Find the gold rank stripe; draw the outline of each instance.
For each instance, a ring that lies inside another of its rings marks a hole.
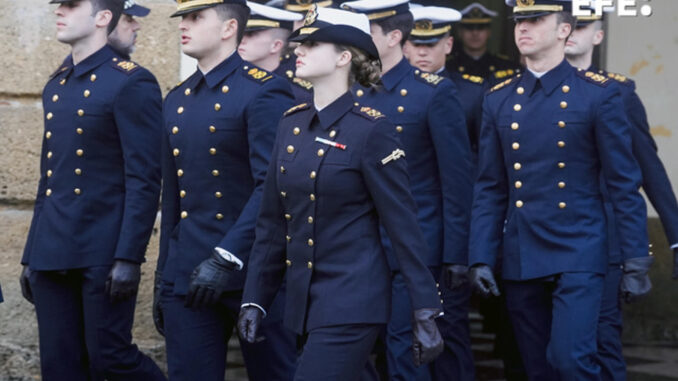
[[[562,5],[533,5],[529,6],[517,6],[512,9],[514,13],[537,12],[560,12],[564,9]]]
[[[424,36],[422,37],[430,36],[434,36],[445,33],[451,30],[451,25],[448,25],[444,27],[428,30],[414,29],[411,31],[411,35],[416,36]]]
[[[285,9],[290,11],[299,12],[303,12],[308,11],[314,4],[312,3],[308,3],[310,4],[289,4],[285,5]],[[332,5],[332,0],[325,0],[327,1],[323,1],[315,3],[319,7],[328,7]]]
[[[369,14],[367,16],[369,20],[374,20],[389,17],[395,15],[396,15],[397,12],[395,10],[392,10],[388,11],[380,12]]]
[[[476,19],[462,19],[461,24],[480,24],[489,23],[491,22],[491,18],[478,18]]]
[[[601,20],[602,18],[602,16],[598,16],[598,15],[593,14],[589,16],[578,16],[576,17],[577,21],[594,21]]]
[[[180,11],[186,10],[201,6],[207,5],[218,4],[223,3],[223,0],[177,0],[178,5],[177,6],[177,10]]]
[[[280,23],[276,21],[266,20],[251,19],[247,21],[247,27],[265,27],[276,28],[280,28]]]
[[[320,28],[308,27],[304,27],[306,28],[301,28],[299,34],[302,35],[310,34],[318,30]]]

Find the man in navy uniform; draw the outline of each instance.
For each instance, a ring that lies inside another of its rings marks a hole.
[[[674,251],[674,277],[678,276],[678,214],[678,203],[665,169],[657,153],[657,147],[650,133],[645,109],[635,90],[635,82],[620,74],[604,72],[592,65],[593,50],[603,41],[604,36],[602,15],[592,15],[577,17],[577,28],[568,40],[565,50],[566,58],[573,66],[603,75],[617,82],[621,91],[626,113],[631,125],[631,136],[633,153],[640,166],[644,191],[661,218],[668,241]],[[601,367],[602,380],[626,380],[626,366],[622,351],[621,335],[622,323],[619,288],[622,277],[622,260],[612,206],[609,199],[605,204],[609,224],[608,233],[609,265],[606,277],[598,327],[598,361]]]
[[[304,19],[301,14],[251,2],[247,3],[251,10],[243,38],[238,47],[238,52],[242,58],[261,68],[274,73],[289,80],[297,102],[310,99],[312,84],[295,76],[294,68],[288,68],[281,65],[282,55],[288,44],[287,39],[292,32],[294,22]]]
[[[498,80],[504,80],[520,71],[518,64],[488,52],[488,42],[491,36],[491,19],[497,16],[497,12],[488,9],[479,3],[473,3],[461,10],[462,18],[458,32],[461,42],[459,49],[455,49],[452,58],[447,65],[448,70],[471,75],[479,76],[493,83]]]
[[[285,110],[294,104],[288,81],[241,59],[237,51],[250,12],[244,0],[187,0],[178,2],[178,11],[172,15],[180,17],[182,52],[198,60],[197,71],[169,93],[164,104],[164,128],[162,162],[163,184],[160,250],[156,278],[156,302],[154,307],[156,326],[165,334],[169,374],[172,380],[223,380],[226,367],[227,345],[239,312],[249,253],[254,240],[255,221],[260,205],[262,188],[279,119]],[[250,380],[286,380],[291,378],[296,357],[296,342],[293,334],[282,326],[283,300],[279,299],[263,323],[263,341],[252,344],[243,342],[241,346]]]
[[[135,51],[137,34],[141,27],[135,17],[145,17],[150,13],[150,9],[137,4],[134,0],[125,0],[123,12],[117,25],[113,32],[108,37],[108,42],[122,57],[129,59],[130,55]]]
[[[608,190],[620,234],[624,271],[623,292],[635,297],[648,292],[650,287],[647,273],[653,258],[647,255],[646,207],[638,190],[641,182],[640,171],[632,153],[629,122],[622,111],[623,105],[619,85],[605,76],[574,68],[565,60],[565,44],[575,24],[570,1],[540,0],[506,1],[513,6],[516,44],[527,61],[527,71],[494,87],[484,99],[479,161],[479,173],[475,188],[471,225],[470,253],[471,281],[482,294],[498,294],[492,271],[499,256],[509,312],[528,377],[533,379],[600,380],[600,368],[595,362],[597,325],[607,264],[607,226],[600,184],[601,175]]]
[[[468,304],[469,293],[466,275],[468,228],[472,186],[470,145],[463,110],[458,100],[456,88],[451,81],[433,73],[424,72],[411,66],[403,56],[402,48],[414,24],[407,0],[365,0],[342,3],[343,8],[367,14],[370,21],[371,33],[382,62],[382,89],[355,88],[354,93],[360,103],[381,110],[396,126],[396,130],[405,147],[412,192],[418,207],[418,219],[431,250],[423,259],[441,285],[444,316],[437,320],[447,348],[431,368],[436,379],[474,379],[473,361],[465,313],[457,310]],[[391,319],[387,327],[386,340],[389,373],[392,380],[429,380],[431,372],[426,367],[416,368],[412,365],[410,344],[412,333],[411,317],[412,312],[405,284],[396,262],[386,233],[382,231],[383,240],[394,274]]]
[[[40,159],[40,177],[34,212],[22,260],[24,267],[20,280],[24,297],[35,305],[39,330],[42,380],[166,380],[159,368],[133,344],[131,331],[142,262],[157,212],[160,187],[161,92],[155,78],[148,70],[117,55],[107,43],[107,36],[114,29],[123,9],[123,0],[94,0],[64,1],[52,0],[59,5],[55,12],[58,40],[71,46],[71,53],[51,76],[43,91],[43,100],[45,128]]]

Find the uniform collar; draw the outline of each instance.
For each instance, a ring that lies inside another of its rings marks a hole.
[[[532,94],[538,80],[541,84],[541,85],[547,95],[551,94],[565,79],[573,70],[572,66],[564,59],[559,65],[549,71],[540,78],[538,79],[528,70],[524,71],[522,84],[527,94]]]
[[[235,50],[230,56],[217,66],[211,70],[206,74],[203,75],[206,83],[209,88],[213,88],[219,84],[229,75],[239,67],[243,65],[243,60]]]
[[[317,112],[318,118],[321,126],[324,130],[328,130],[330,128],[344,115],[354,106],[354,100],[350,91],[348,91],[338,98],[328,106]]]
[[[387,91],[392,91],[408,72],[412,70],[412,67],[404,57],[403,57],[400,62],[382,76],[381,79],[383,86]]]
[[[81,76],[89,72],[93,69],[99,66],[105,62],[109,61],[116,56],[115,51],[108,45],[106,45],[100,49],[96,52],[92,54],[76,65],[74,67],[74,76]],[[73,64],[72,57],[73,56],[69,56],[69,61],[71,66]]]

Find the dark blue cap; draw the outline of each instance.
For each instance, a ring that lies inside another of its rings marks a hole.
[[[124,8],[123,10],[123,14],[139,17],[145,17],[150,13],[150,9],[142,6],[138,4],[133,0],[125,0]]]
[[[522,19],[539,17],[553,13],[560,12],[571,12],[572,8],[572,0],[505,0],[507,5],[513,7],[513,19]]]

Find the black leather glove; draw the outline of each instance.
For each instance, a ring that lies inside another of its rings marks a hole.
[[[34,304],[33,294],[30,286],[29,279],[32,272],[28,266],[24,264],[20,277],[20,281],[21,291],[23,296],[26,300],[32,304]]]
[[[651,266],[654,261],[654,257],[650,256],[633,258],[624,260],[622,281],[620,287],[620,297],[622,297],[627,304],[650,292],[652,285],[648,273]]]
[[[443,283],[448,289],[453,290],[467,284],[469,280],[468,275],[468,268],[466,265],[452,264],[447,264],[443,266],[443,273],[442,275]]]
[[[216,304],[219,300],[226,289],[226,285],[230,277],[231,272],[235,270],[238,265],[225,259],[215,250],[211,256],[196,267],[191,276],[191,281],[185,303],[186,307],[197,309]]]
[[[162,309],[160,301],[162,289],[162,273],[158,271],[155,272],[154,287],[154,291],[152,311],[154,324],[157,331],[160,335],[165,336],[164,331],[164,318]]]
[[[470,280],[476,291],[484,297],[489,297],[490,295],[499,296],[500,293],[495,280],[492,269],[486,265],[475,265],[470,270]]]
[[[258,341],[256,336],[263,318],[263,312],[259,308],[252,306],[244,306],[240,311],[237,326],[238,333],[241,338],[242,339],[250,343],[254,343]]]
[[[413,349],[414,363],[416,367],[431,362],[437,358],[444,349],[444,343],[434,318],[440,315],[441,310],[436,308],[420,309],[414,311],[413,332]]]
[[[115,260],[107,278],[106,285],[106,293],[108,293],[114,302],[123,301],[135,296],[137,294],[141,276],[140,268],[140,264],[123,260]]]
[[[678,248],[674,248],[676,249],[673,249],[673,276],[672,274],[673,279],[678,279]]]

